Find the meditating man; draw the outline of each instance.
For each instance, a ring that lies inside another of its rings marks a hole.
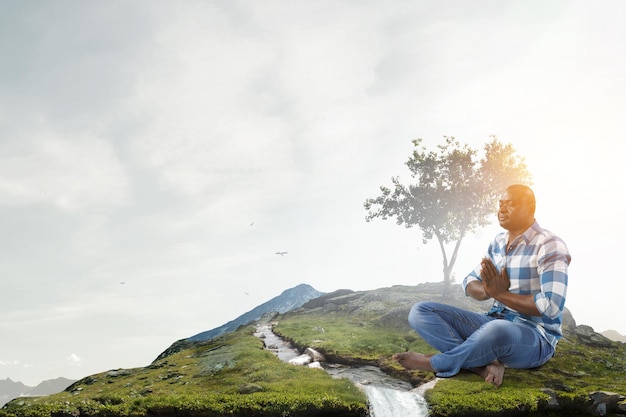
[[[442,353],[426,354],[412,352],[397,353],[392,357],[406,368],[435,372],[438,377],[451,377],[463,369],[476,372],[497,388],[502,384],[505,368],[534,368],[546,363],[554,354],[557,342],[562,336],[561,328],[568,281],[568,268],[571,258],[565,243],[558,237],[535,222],[535,195],[529,187],[522,185],[513,185],[506,188],[499,202],[498,221],[505,231],[498,234],[488,247],[487,253],[475,270],[465,278],[463,284],[466,295],[478,300],[494,299],[493,308],[486,314],[472,312],[444,304],[432,302],[421,302],[414,305],[409,314],[409,324],[428,343]]]

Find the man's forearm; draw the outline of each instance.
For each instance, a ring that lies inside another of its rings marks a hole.
[[[471,281],[466,288],[466,294],[475,300],[482,301],[493,298],[510,308],[522,314],[533,316],[542,316],[535,304],[533,295],[524,295],[513,293],[507,290],[497,294],[494,296],[488,294],[485,290],[483,283],[480,281]]]
[[[495,299],[510,308],[515,310],[520,313],[531,316],[541,316],[541,314],[537,308],[534,301],[534,295],[524,295],[513,293],[509,291],[506,291],[494,296]]]
[[[479,301],[483,301],[491,298],[485,291],[480,281],[472,281],[467,284],[466,290],[466,294],[472,298]]]

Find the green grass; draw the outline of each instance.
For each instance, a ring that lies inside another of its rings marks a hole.
[[[437,389],[429,392],[426,398],[431,406],[431,415],[442,416],[467,415],[475,414],[479,409],[481,415],[487,416],[501,414],[503,410],[508,410],[510,415],[517,413],[528,415],[538,412],[538,405],[540,401],[547,401],[549,396],[534,388],[522,387],[517,387],[510,385],[496,389],[489,384],[482,383],[477,376],[462,375],[438,383]]]
[[[425,352],[433,352],[435,351],[412,331],[408,330],[402,331],[394,328],[378,326],[374,321],[358,317],[319,313],[306,315],[306,322],[299,315],[287,315],[281,318],[273,331],[301,347],[311,347],[325,354],[330,355],[363,360],[378,360],[382,357],[389,357],[395,353],[410,350],[415,350]]]
[[[19,398],[0,411],[2,417],[85,416],[145,416],[149,414],[163,414],[185,416],[285,416],[302,415],[314,410],[331,415],[366,415],[366,399],[364,394],[348,381],[334,379],[322,370],[296,366],[283,363],[270,352],[264,349],[261,340],[252,335],[254,328],[250,327],[205,343],[196,343],[145,368],[113,371],[93,375],[75,383],[69,391],[45,397]]]

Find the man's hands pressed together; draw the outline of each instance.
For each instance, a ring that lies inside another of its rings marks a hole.
[[[499,273],[492,261],[488,258],[483,258],[481,262],[482,269],[480,275],[482,281],[481,285],[477,283],[471,288],[472,292],[467,292],[478,300],[483,299],[492,298],[523,314],[534,316],[540,316],[541,314],[538,310],[535,304],[533,295],[523,295],[510,292],[510,280],[504,267]],[[482,293],[484,293],[484,298],[481,298]]]
[[[480,274],[482,281],[482,285],[485,292],[488,296],[497,300],[498,300],[500,295],[509,291],[510,283],[505,267],[498,273],[497,269],[493,263],[489,258],[483,258],[481,262],[482,269]]]

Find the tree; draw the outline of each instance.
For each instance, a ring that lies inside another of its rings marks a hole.
[[[454,137],[444,136],[445,143],[437,146],[438,150],[427,152],[420,139],[412,140],[415,148],[406,164],[415,182],[408,185],[402,184],[399,177],[392,177],[393,187],[380,186],[381,194],[378,198],[367,199],[364,205],[367,212],[366,221],[371,221],[376,218],[386,219],[395,217],[397,224],[410,228],[416,226],[421,230],[423,245],[436,236],[443,258],[443,270],[444,294],[448,291],[451,280],[451,275],[462,240],[469,233],[490,223],[489,219],[496,211],[498,199],[506,186],[516,183],[531,185],[531,178],[523,158],[516,155],[514,148],[509,144],[503,145],[495,136],[491,136],[491,142],[485,143],[483,156],[479,159],[478,152],[466,144],[462,146]],[[445,246],[454,242],[452,253],[449,257]]]

